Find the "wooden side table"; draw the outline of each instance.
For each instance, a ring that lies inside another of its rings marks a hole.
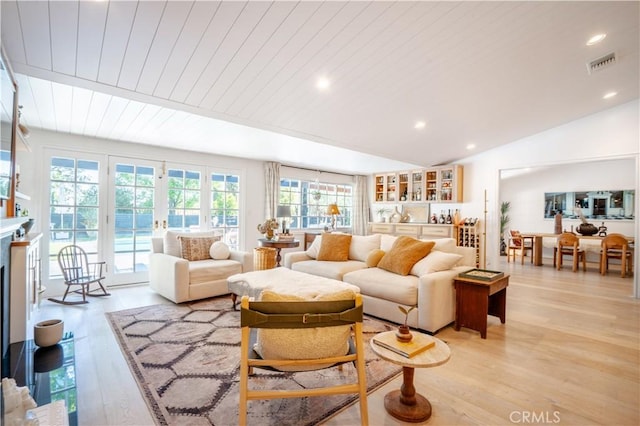
[[[282,248],[292,248],[297,247],[301,244],[298,240],[288,241],[281,241],[269,240],[262,238],[257,240],[261,247],[270,247],[275,248],[277,252],[276,257],[276,267],[281,267],[281,252],[280,254]]]
[[[444,364],[449,360],[451,354],[449,346],[441,340],[432,336],[427,336],[435,341],[435,346],[410,358],[406,358],[377,344],[371,338],[370,345],[374,352],[383,359],[403,367],[403,382],[400,389],[391,391],[385,396],[384,403],[386,411],[396,418],[408,422],[422,422],[430,418],[432,411],[431,405],[427,398],[416,392],[413,382],[415,368],[425,368],[438,366]],[[395,335],[395,331],[386,331],[379,335],[391,333]],[[412,334],[421,334],[412,329]]]
[[[503,324],[506,322],[506,291],[509,280],[509,274],[504,276],[492,281],[485,281],[459,277],[454,278],[454,284],[456,291],[456,309],[455,330],[459,331],[461,327],[469,328],[480,332],[481,338],[486,339],[487,323],[487,315],[498,316]]]

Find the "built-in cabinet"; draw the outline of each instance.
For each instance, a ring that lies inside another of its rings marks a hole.
[[[416,238],[454,238],[454,226],[450,224],[435,224],[413,223],[373,223],[369,223],[369,234],[377,234],[404,235]]]
[[[432,202],[436,203],[449,202],[463,202],[463,167],[459,165],[450,165],[422,170],[403,171],[392,173],[376,174],[374,178],[375,182],[375,191],[374,198],[375,202]]]
[[[41,261],[41,254],[40,241],[42,237],[42,233],[28,234],[23,238],[11,242],[11,266],[10,279],[11,285],[10,332],[10,343],[23,341],[33,337],[30,332],[35,309],[37,308],[42,290]]]

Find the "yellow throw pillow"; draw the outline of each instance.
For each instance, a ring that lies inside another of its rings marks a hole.
[[[409,274],[413,266],[421,259],[428,255],[435,244],[434,242],[423,242],[407,236],[399,236],[396,240],[391,248],[382,258],[376,267],[404,276]]]
[[[376,267],[382,258],[385,254],[385,251],[384,251],[380,249],[373,249],[368,255],[366,261],[367,267],[372,268],[372,267]]]
[[[349,251],[352,235],[348,234],[340,234],[327,233],[323,234],[320,249],[317,258],[318,261],[347,261],[349,258]]]
[[[181,254],[183,258],[189,261],[193,261],[211,259],[210,252],[211,247],[215,242],[220,240],[220,236],[210,237],[195,237],[179,236],[178,238],[181,243]]]

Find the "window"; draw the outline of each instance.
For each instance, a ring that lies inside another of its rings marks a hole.
[[[288,223],[290,229],[324,228],[331,225],[331,219],[326,213],[328,205],[334,203],[338,205],[341,214],[337,217],[337,227],[352,227],[352,207],[353,189],[351,185],[289,179],[280,179],[280,196],[279,205],[291,205],[292,216]]]
[[[170,229],[177,229],[186,230],[199,227],[200,215],[200,199],[201,181],[200,172],[177,169],[170,169],[168,172],[168,225]]]
[[[60,277],[61,273],[57,261],[58,252],[64,246],[71,244],[79,245],[86,251],[90,262],[97,261],[98,245],[99,209],[99,162],[73,158],[52,157],[50,163],[50,225],[51,237],[49,251],[49,277]]]
[[[238,175],[213,173],[211,175],[211,211],[210,228],[220,232],[223,236],[223,241],[232,249],[238,249],[239,241],[240,180]]]

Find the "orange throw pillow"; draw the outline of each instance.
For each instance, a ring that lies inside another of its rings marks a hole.
[[[349,251],[352,235],[348,234],[340,234],[324,233],[322,237],[321,245],[316,260],[321,261],[347,261],[349,258]]]
[[[382,258],[376,267],[404,276],[409,274],[412,268],[418,261],[427,256],[436,243],[432,241],[426,242],[417,240],[407,236],[399,236],[396,240],[391,248]]]

